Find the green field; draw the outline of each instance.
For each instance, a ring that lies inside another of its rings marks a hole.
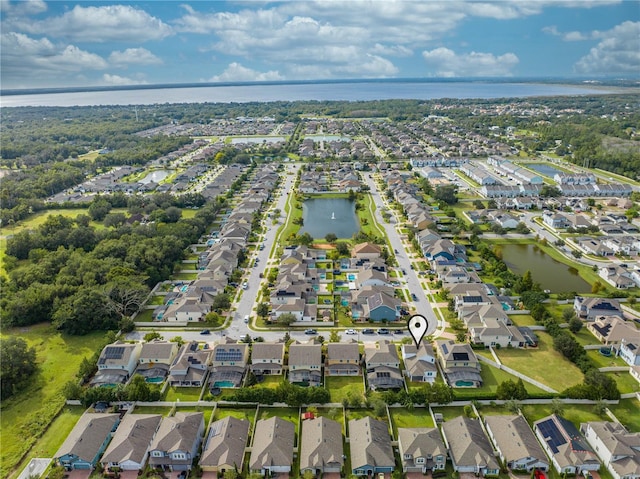
[[[203,389],[199,387],[168,387],[165,396],[164,401],[197,401],[200,399],[200,395]]]
[[[460,400],[480,398],[494,398],[500,383],[507,380],[517,381],[518,378],[505,371],[499,369],[482,362],[481,374],[483,382],[482,388],[454,388],[454,395],[456,400]],[[544,395],[548,393],[529,383],[524,382],[525,388],[530,395]]]
[[[570,405],[565,405],[564,409],[561,416],[569,420],[577,427],[583,422],[610,420],[607,416],[599,414],[595,412],[595,407],[588,405],[584,406]],[[541,404],[537,405],[523,405],[521,409],[525,417],[531,426],[536,421],[552,414],[552,409],[551,404]]]
[[[582,372],[553,348],[553,341],[548,333],[541,331],[536,331],[539,341],[539,348],[513,349],[502,348],[496,352],[502,363],[556,390],[561,391],[571,386],[581,383],[583,378]],[[562,370],[562,374],[557,373]]]
[[[329,391],[331,395],[331,402],[338,403],[342,402],[344,398],[355,397],[360,397],[364,400],[363,396],[364,392],[363,376],[351,377],[325,376],[325,386]]]
[[[608,406],[609,409],[624,426],[631,432],[640,433],[640,414],[637,412],[640,411],[640,402],[637,398],[621,399],[618,404]]]
[[[64,405],[64,399],[61,392],[64,385],[67,381],[74,379],[81,361],[85,357],[90,357],[104,344],[104,332],[98,332],[85,336],[70,336],[61,334],[47,323],[23,328],[4,329],[0,338],[5,338],[12,335],[22,337],[29,345],[36,348],[39,369],[32,379],[29,387],[17,395],[2,402],[2,413],[0,419],[0,429],[2,433],[2,446],[0,454],[0,477],[6,477],[35,443]]]
[[[398,428],[412,428],[419,427],[421,428],[434,427],[434,424],[428,408],[415,408],[411,410],[407,410],[406,408],[389,408],[390,415],[392,423],[393,437],[397,439],[397,432]]]

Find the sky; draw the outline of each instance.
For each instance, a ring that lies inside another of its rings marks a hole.
[[[521,77],[632,78],[640,76],[640,0],[503,0],[499,1],[401,0],[175,1],[168,0],[79,2],[30,0],[0,0],[0,87],[4,89],[213,82],[238,82],[390,78]]]

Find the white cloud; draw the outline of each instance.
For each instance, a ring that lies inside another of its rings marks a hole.
[[[26,20],[13,22],[12,27],[33,34],[43,34],[51,37],[68,39],[72,41],[87,42],[106,42],[113,41],[118,42],[135,41],[139,42],[164,38],[172,34],[171,27],[157,18],[140,9],[125,5],[92,6],[84,7],[77,4],[74,8],[57,17],[51,17],[41,21],[34,22]]]
[[[377,42],[370,51],[371,53],[388,56],[403,57],[407,57],[412,55],[413,51],[409,48],[402,45],[383,45]]]
[[[601,40],[595,47],[591,48],[590,52],[579,60],[574,66],[574,70],[579,73],[608,74],[628,73],[635,74],[640,73],[640,22],[626,21],[610,30],[604,32],[598,31],[592,32],[593,37]]]
[[[85,69],[103,69],[108,65],[103,58],[98,55],[85,51],[73,45],[60,46],[53,44],[48,38],[34,39],[20,33],[10,32],[1,36],[2,53],[3,61],[3,70],[19,67],[23,69],[35,68],[34,74],[37,74],[37,70],[52,70],[79,71]]]
[[[511,76],[513,68],[518,64],[519,60],[515,54],[511,53],[506,53],[499,56],[489,53],[474,52],[463,54],[458,54],[452,50],[443,47],[428,51],[423,51],[422,56],[426,62],[433,70],[429,72],[430,76],[443,77],[492,77]]]
[[[129,48],[123,51],[113,51],[108,58],[110,63],[117,66],[138,65],[155,65],[162,64],[162,60],[145,48]]]
[[[0,0],[0,12],[6,15],[16,16],[37,14],[47,10],[47,4],[42,0],[36,0],[16,1],[12,2],[9,0]]]
[[[556,28],[558,27],[554,25],[542,28],[542,31],[550,35],[562,37],[563,41],[584,41],[594,37],[592,34],[585,34],[581,32],[576,31],[566,32],[565,33],[561,32]]]
[[[283,80],[283,77],[276,71],[261,72],[245,67],[238,63],[232,62],[223,73],[212,77],[209,81],[214,82],[228,82],[273,81]]]
[[[129,78],[117,75],[108,74],[104,73],[102,77],[103,84],[116,86],[125,85],[132,85],[145,84],[148,82],[140,80],[136,80]]]

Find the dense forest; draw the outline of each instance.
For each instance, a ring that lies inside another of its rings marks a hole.
[[[111,221],[108,212],[102,218],[107,227],[99,230],[90,225],[91,217],[85,214],[72,219],[59,215],[51,215],[36,231],[22,231],[7,240],[5,264],[9,279],[2,278],[2,295],[0,306],[3,326],[19,326],[49,321],[59,329],[72,334],[84,334],[97,329],[114,329],[135,312],[153,285],[171,276],[175,263],[182,259],[186,246],[198,240],[224,205],[224,198],[211,202],[200,208],[194,218],[183,219],[169,212],[178,208],[167,200],[169,194],[151,198],[145,208],[146,213],[162,212],[164,221],[146,224]],[[110,199],[101,197],[96,199],[89,209],[89,214],[96,214]],[[139,212],[139,208],[132,204],[129,213]]]

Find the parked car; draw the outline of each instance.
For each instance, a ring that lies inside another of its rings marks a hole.
[[[381,335],[386,335],[390,334],[390,330],[386,328],[381,328],[376,332]]]
[[[247,290],[248,288],[248,281],[247,283],[246,281],[242,283],[242,288],[243,290]]]
[[[362,332],[362,334],[368,335],[375,334],[374,330],[372,329],[363,329]]]
[[[205,329],[200,332],[201,335],[211,335],[210,330],[206,329]]]
[[[418,301],[418,297],[413,293],[411,293],[411,297],[413,301]]]
[[[356,335],[357,333],[358,332],[354,329],[347,329],[345,332],[345,334],[350,335]]]
[[[393,331],[393,334],[404,334],[404,330],[400,329],[397,329]]]
[[[308,335],[312,335],[317,334],[317,330],[313,329],[307,329],[303,332]]]

